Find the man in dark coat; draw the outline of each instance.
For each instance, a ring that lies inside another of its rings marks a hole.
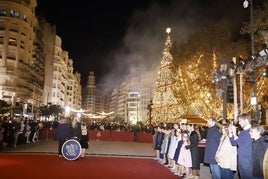
[[[68,124],[65,118],[62,118],[59,122],[59,124],[57,126],[55,135],[55,139],[58,140],[58,151],[59,157],[62,157],[62,147],[65,141],[66,141],[71,138],[72,133],[72,129],[69,123]]]
[[[263,162],[265,153],[268,147],[268,137],[267,135],[263,135],[264,131],[264,130],[263,126],[256,124],[254,126],[253,124],[250,130],[250,135],[253,140],[252,149],[252,154],[253,172],[253,176],[259,178],[264,178],[264,171]]]
[[[250,179],[254,178],[252,174],[252,140],[250,134],[249,134],[251,126],[251,118],[249,114],[240,114],[242,115],[238,116],[238,120],[239,124],[243,130],[242,129],[237,136],[237,131],[235,126],[231,126],[229,130],[230,131],[229,136],[230,134],[230,141],[233,146],[238,146],[238,152],[237,150],[238,160],[238,172],[241,179]]]
[[[137,142],[138,142],[138,133],[140,130],[139,126],[137,125],[139,124],[137,124],[133,126],[132,129],[134,137],[134,141]]]
[[[217,162],[215,158],[216,153],[220,142],[221,134],[219,130],[216,125],[217,122],[216,119],[212,118],[211,117],[208,121],[208,129],[206,139],[206,144],[204,158],[204,163],[210,164],[209,165],[212,176],[212,179],[219,179],[221,178],[221,174],[220,167]]]

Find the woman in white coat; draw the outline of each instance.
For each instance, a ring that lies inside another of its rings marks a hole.
[[[226,179],[233,179],[234,177],[234,172],[237,171],[237,148],[236,146],[232,146],[229,139],[229,126],[230,125],[226,124],[224,125],[223,125],[221,130],[222,132],[222,137],[221,137],[218,149],[216,153],[216,157],[215,157],[217,162],[220,167],[221,171],[221,178]]]

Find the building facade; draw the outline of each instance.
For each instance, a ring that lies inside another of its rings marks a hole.
[[[138,77],[136,76],[129,76],[127,80],[121,83],[117,88],[113,89],[111,96],[110,109],[113,113],[111,118],[118,120],[122,120],[129,124],[135,124],[141,122],[145,124],[149,122],[150,118],[148,105],[149,105],[152,99],[152,90],[154,85],[154,81],[152,77],[153,73],[149,73]]]
[[[12,0],[6,1],[0,0],[0,99],[9,103],[12,107],[11,115],[35,117],[38,112],[38,108],[43,105],[52,104],[56,104],[63,107],[70,103],[78,108],[81,108],[81,96],[80,75],[74,74],[72,68],[72,60],[69,59],[68,52],[61,49],[61,41],[60,37],[56,36],[56,29],[54,25],[50,25],[43,17],[36,17],[35,10],[37,4],[36,0],[24,0],[20,1]],[[71,95],[71,101],[68,95]]]
[[[93,113],[97,112],[95,111],[96,107],[96,92],[97,88],[96,87],[95,76],[93,71],[90,71],[89,74],[87,84],[85,88],[83,90],[83,98],[82,103],[83,101],[83,109],[93,114]]]
[[[0,78],[0,98],[11,104],[13,108],[18,108],[18,110],[12,110],[17,115],[28,114],[33,113],[34,107],[42,104],[44,83],[44,56],[43,49],[42,32],[38,31],[38,22],[35,13],[35,8],[37,4],[35,0],[29,1],[14,1],[0,1]]]

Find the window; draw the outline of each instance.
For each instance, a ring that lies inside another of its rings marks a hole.
[[[0,37],[0,44],[3,44],[3,38],[5,37],[1,36]]]
[[[5,9],[0,9],[0,16],[5,16],[7,13]]]
[[[25,15],[23,15],[23,19],[26,23],[27,21],[27,16]]]
[[[9,39],[9,43],[8,44],[13,46],[17,46],[17,42],[16,38],[14,38],[10,37]]]
[[[23,50],[24,48],[24,41],[21,41],[21,44],[20,46]]]
[[[14,10],[10,10],[12,11],[10,13],[12,17],[20,18],[19,17],[19,12]]]

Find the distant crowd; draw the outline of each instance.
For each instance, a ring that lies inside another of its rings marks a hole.
[[[47,130],[56,129],[60,121],[47,121],[33,120],[29,118],[23,117],[21,118],[4,116],[6,117],[0,117],[0,150],[6,147],[8,148],[15,147],[18,145],[31,143],[32,142],[38,142],[41,134],[42,130]],[[134,132],[132,131],[151,133],[153,128],[151,126],[140,123],[134,126],[126,123],[121,124],[117,122],[102,122],[88,121],[86,124],[88,130],[100,130],[119,131]]]

